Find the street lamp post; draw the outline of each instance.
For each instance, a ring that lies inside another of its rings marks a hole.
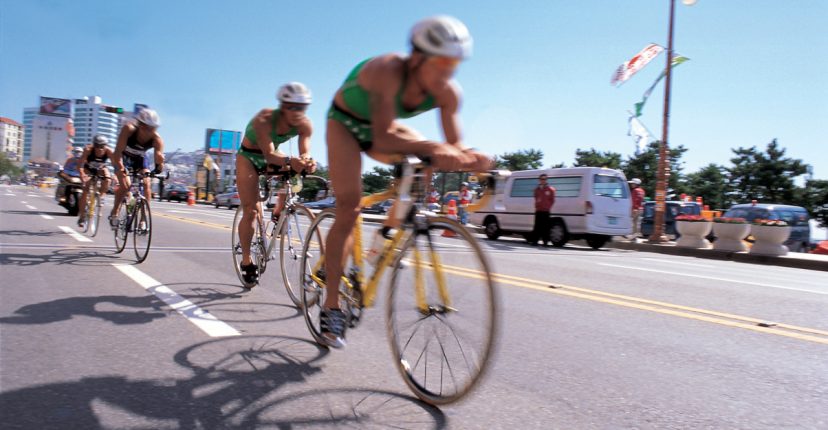
[[[665,202],[669,172],[668,147],[668,137],[670,106],[671,76],[672,62],[674,53],[673,48],[674,18],[675,0],[669,0],[670,4],[668,39],[666,66],[664,102],[662,136],[659,147],[659,156],[657,168],[655,199],[654,228],[649,240],[650,243],[662,243],[668,241],[664,233],[664,218],[666,206]],[[696,3],[696,0],[681,0],[686,5],[691,6]]]

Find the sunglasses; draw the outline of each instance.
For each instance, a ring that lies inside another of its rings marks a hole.
[[[306,105],[287,105],[282,107],[287,111],[298,112],[302,112],[306,111],[307,107]]]
[[[431,56],[429,60],[439,68],[447,70],[453,70],[457,68],[461,61],[460,59],[451,57],[441,56]]]

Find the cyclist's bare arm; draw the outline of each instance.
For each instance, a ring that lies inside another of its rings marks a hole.
[[[163,167],[165,158],[164,155],[164,144],[163,139],[157,133],[153,142],[154,152],[154,160],[156,168],[160,171]]]
[[[128,124],[123,126],[118,138],[115,149],[112,155],[112,163],[117,173],[123,172],[124,168],[122,157],[123,152],[126,147],[127,141],[129,137],[132,133],[137,132],[136,128]]]
[[[91,173],[87,171],[85,167],[89,154],[94,150],[89,147],[85,147],[83,152],[78,162],[79,164],[79,173],[80,171],[82,181],[86,182],[87,176]]]

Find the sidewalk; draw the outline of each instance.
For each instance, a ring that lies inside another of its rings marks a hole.
[[[746,252],[737,252],[721,251],[710,249],[697,249],[676,247],[674,242],[669,242],[662,244],[652,244],[639,241],[635,242],[615,241],[607,244],[607,248],[612,248],[684,256],[721,260],[726,260],[747,263],[779,266],[812,270],[828,271],[828,256],[804,253],[789,253],[784,256],[768,256],[752,255]]]

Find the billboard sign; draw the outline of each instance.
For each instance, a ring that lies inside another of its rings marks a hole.
[[[72,103],[70,99],[66,99],[46,97],[40,96],[40,104],[39,115],[49,115],[54,116],[71,117]]]
[[[237,131],[213,129],[206,129],[205,138],[205,151],[210,154],[230,154],[235,153],[240,145],[241,139],[241,132]]]

